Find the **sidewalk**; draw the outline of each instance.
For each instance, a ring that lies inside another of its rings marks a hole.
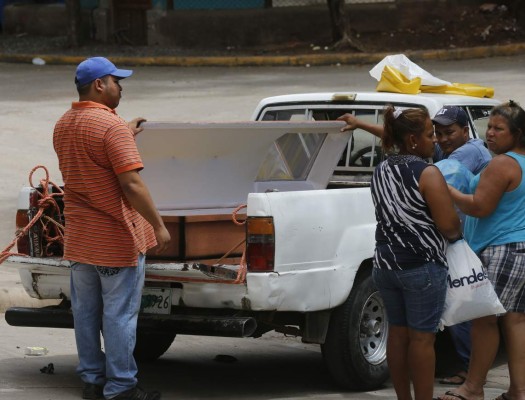
[[[284,55],[237,55],[233,54],[229,56],[159,56],[143,57],[123,56],[107,54],[97,54],[106,56],[119,65],[141,66],[201,67],[206,66],[231,67],[260,66],[311,66],[334,65],[367,64],[378,62],[391,53],[324,53]],[[525,54],[525,42],[504,45],[490,46],[482,46],[466,48],[426,50],[411,50],[403,53],[414,62],[424,60],[460,60]],[[86,55],[34,54],[18,54],[0,53],[0,62],[21,63],[32,63],[35,58],[39,58],[48,64],[63,64],[76,65],[86,58],[93,55],[86,49]]]

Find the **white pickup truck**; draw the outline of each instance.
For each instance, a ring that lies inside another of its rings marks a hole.
[[[273,97],[262,100],[255,110],[252,122],[187,124],[147,122],[137,141],[145,166],[141,173],[172,236],[170,248],[162,254],[149,254],[135,354],[140,359],[157,358],[167,350],[177,334],[258,337],[270,331],[300,336],[304,342],[320,344],[327,367],[337,383],[347,388],[365,390],[377,388],[389,377],[386,359],[387,322],[383,303],[371,279],[375,218],[369,188],[371,173],[382,157],[378,139],[366,132],[340,133],[342,123],[332,121],[344,113],[352,113],[371,122],[381,123],[381,113],[387,103],[399,107],[426,107],[432,116],[444,105],[460,105],[468,113],[471,135],[483,138],[489,111],[499,101],[474,97],[431,94],[410,95],[387,93],[316,93]],[[40,299],[63,299],[59,306],[36,308],[12,307],[4,314],[8,323],[17,326],[57,327],[71,328],[73,324],[70,308],[69,263],[61,259],[62,248],[42,233],[50,218],[68,226],[60,211],[46,211],[46,218],[18,241],[18,251],[28,256],[12,255],[7,260],[18,268],[25,289],[30,296]],[[21,189],[18,201],[17,226],[20,230],[37,213],[40,189],[28,188]],[[242,204],[248,205],[236,219],[246,220],[245,226],[232,222],[232,212]]]

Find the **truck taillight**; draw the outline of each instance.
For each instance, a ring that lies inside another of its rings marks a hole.
[[[275,246],[275,240],[273,218],[269,217],[248,217],[247,222],[247,243],[246,258],[248,271],[253,272],[271,272],[274,268]]]

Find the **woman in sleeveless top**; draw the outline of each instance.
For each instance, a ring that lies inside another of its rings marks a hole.
[[[447,269],[445,252],[448,240],[455,240],[461,237],[460,224],[444,179],[439,170],[424,160],[432,157],[436,140],[432,123],[427,111],[422,109],[409,109],[401,110],[388,107],[384,114],[384,132],[382,136],[382,146],[385,153],[397,150],[376,168],[371,185],[371,191],[376,211],[377,222],[373,277],[383,299],[388,316],[389,332],[387,347],[387,357],[392,380],[398,400],[411,400],[411,382],[416,400],[432,400],[435,366],[434,341],[445,300]]]
[[[506,345],[510,378],[510,384],[508,390],[497,398],[501,400],[525,400],[525,182],[524,178],[525,164],[525,111],[514,101],[494,107],[490,114],[486,136],[488,146],[496,155],[484,170],[471,181],[471,195],[464,195],[456,190],[449,188],[454,200],[460,209],[468,216],[465,223],[465,237],[473,249],[480,257],[499,298],[507,313],[499,317]],[[499,341],[498,316],[489,316],[472,321],[472,344],[471,360],[466,381],[457,390],[442,397],[447,400],[465,399],[470,400],[479,400],[484,398],[483,386],[488,372],[498,351]]]

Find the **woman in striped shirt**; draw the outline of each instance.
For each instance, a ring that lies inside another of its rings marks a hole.
[[[427,111],[422,109],[406,109],[402,111],[391,106],[385,110],[382,146],[385,153],[393,153],[376,168],[371,185],[371,191],[376,211],[377,227],[373,277],[385,303],[389,324],[387,357],[393,383],[398,399],[411,400],[411,381],[416,400],[428,400],[432,399],[435,367],[434,340],[445,302],[447,269],[445,252],[448,240],[455,240],[461,237],[460,224],[444,179],[439,170],[424,160],[432,157],[436,140],[432,123]]]

